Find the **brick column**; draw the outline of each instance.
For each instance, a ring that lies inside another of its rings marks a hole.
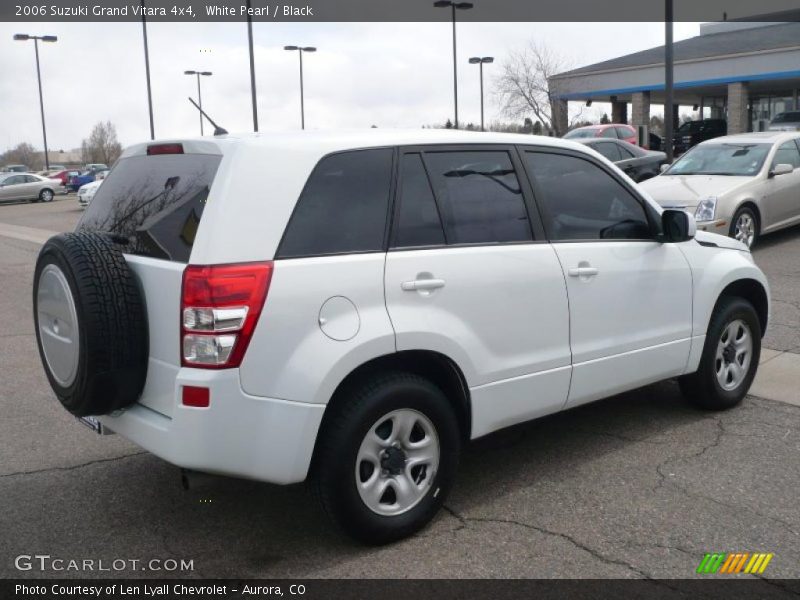
[[[748,85],[745,81],[728,84],[728,124],[727,128],[728,134],[744,133],[749,131],[750,125],[748,118],[748,110],[749,94]]]
[[[552,121],[554,132],[557,137],[561,137],[567,133],[569,127],[568,110],[568,100],[556,99],[551,100]]]
[[[632,95],[632,118],[631,125],[638,130],[638,126],[647,126],[649,129],[650,119],[650,94],[649,90],[644,92],[637,92]],[[648,140],[645,140],[645,147],[649,146]]]

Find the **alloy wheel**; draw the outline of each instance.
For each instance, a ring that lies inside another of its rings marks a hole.
[[[437,432],[431,420],[420,412],[410,409],[400,409],[391,412],[378,419],[367,432],[361,444],[356,458],[355,471],[356,483],[360,497],[366,506],[375,513],[386,516],[395,516],[406,512],[418,504],[429,491],[439,466],[440,448]]]

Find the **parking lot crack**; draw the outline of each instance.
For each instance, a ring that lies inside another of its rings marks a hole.
[[[112,462],[128,458],[142,455],[148,452],[143,451],[110,458],[100,459],[90,461],[76,465],[64,467],[50,467],[42,469],[27,471],[20,471],[4,474],[0,474],[0,479],[22,476],[34,475],[51,472],[66,471],[74,470],[97,464]]]
[[[461,514],[449,507],[445,506],[444,508],[447,512],[460,521],[462,525],[459,529],[467,528],[470,523],[476,523],[501,524],[508,525],[530,529],[546,535],[559,538],[564,540],[587,553],[597,560],[606,564],[625,567],[645,579],[652,579],[648,574],[629,563],[620,559],[611,558],[590,547],[567,534],[522,521],[495,517],[469,517]]]

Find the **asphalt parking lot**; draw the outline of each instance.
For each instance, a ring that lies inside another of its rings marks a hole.
[[[374,549],[353,544],[331,529],[304,485],[284,487],[220,478],[205,478],[187,492],[182,489],[178,469],[144,452],[118,436],[97,436],[79,425],[54,399],[41,367],[35,345],[30,301],[33,266],[38,249],[36,230],[70,230],[81,214],[73,194],[49,204],[0,205],[0,414],[0,499],[0,577],[106,576],[281,577],[495,577],[692,578],[705,552],[771,552],[775,555],[764,576],[772,578],[800,578],[800,406],[749,396],[739,408],[720,414],[697,412],[683,401],[674,382],[658,384],[496,434],[473,444],[464,456],[455,490],[441,515],[421,535],[391,546]],[[800,227],[768,237],[754,255],[771,282],[773,298],[772,324],[763,345],[779,352],[800,353]],[[192,572],[144,572],[130,568],[113,572],[18,572],[15,556],[44,553],[62,559],[139,560],[174,558],[194,561]]]

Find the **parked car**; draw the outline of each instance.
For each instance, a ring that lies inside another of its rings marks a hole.
[[[694,215],[700,229],[734,237],[751,248],[762,235],[800,222],[800,133],[764,132],[743,134],[718,138],[703,143],[686,153],[661,175],[641,185],[663,207],[683,209]]]
[[[60,181],[43,177],[30,173],[6,173],[0,175],[0,202],[27,200],[34,202],[42,201],[47,202],[52,201],[55,195],[66,193],[64,188]]]
[[[688,121],[682,124],[675,132],[673,138],[673,147],[675,156],[681,154],[700,143],[704,141],[718,137],[723,136],[727,133],[727,121],[724,119],[706,119],[700,120]]]
[[[663,151],[663,138],[652,132],[648,132],[649,142],[648,149],[656,151]]]
[[[25,173],[29,171],[28,167],[26,165],[18,164],[10,164],[12,165],[7,165],[3,167],[2,172],[20,172]]]
[[[602,138],[620,139],[630,143],[636,145],[638,141],[638,135],[635,128],[626,124],[601,124],[576,128],[563,135],[564,139],[571,139],[576,140],[587,138],[604,137]]]
[[[86,208],[90,203],[101,184],[109,171],[100,171],[97,175],[95,181],[85,184],[78,190],[77,195],[78,203],[81,208]]]
[[[60,180],[65,187],[67,186],[71,177],[79,175],[79,172],[62,169],[55,171],[51,171],[48,177],[52,179],[56,179]]]
[[[660,173],[661,164],[667,164],[667,158],[665,153],[657,151],[647,150],[621,140],[602,138],[582,138],[578,141],[598,152],[613,162],[632,179],[638,183],[656,176]]]
[[[794,111],[788,112],[781,113],[775,116],[770,123],[768,129],[770,131],[796,131],[800,130],[800,111]]]
[[[72,191],[76,191],[82,186],[95,180],[98,173],[108,171],[107,167],[102,168],[104,169],[88,170],[84,171],[77,175],[71,177],[67,188]]]
[[[580,144],[541,136],[437,130],[393,131],[374,129],[361,132],[304,132],[148,142],[126,149],[72,233],[55,235],[41,248],[34,275],[33,310],[38,347],[49,383],[64,407],[97,431],[114,431],[179,467],[284,484],[312,479],[327,513],[352,536],[371,543],[385,543],[414,533],[434,517],[454,484],[461,446],[493,431],[667,378],[679,377],[681,390],[700,408],[725,410],[741,402],[755,375],[769,312],[768,281],[741,242],[696,230],[692,215],[655,205],[612,164]],[[270,191],[269,203],[253,192],[253,178]]]
[[[89,163],[84,166],[84,170],[91,171],[98,171],[107,170],[110,168],[106,164],[102,163]]]

